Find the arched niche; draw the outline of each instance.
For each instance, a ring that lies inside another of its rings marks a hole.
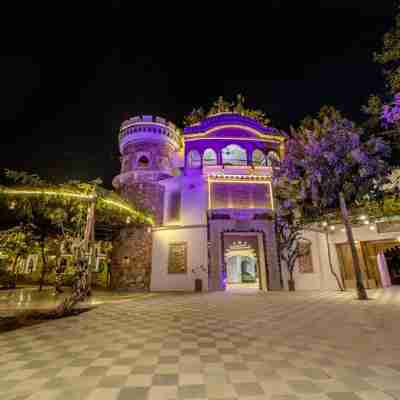
[[[197,168],[201,167],[201,156],[198,150],[191,150],[188,154],[187,159],[187,163],[190,169],[191,168]]]
[[[204,151],[203,156],[203,164],[204,166],[211,165],[217,165],[217,155],[215,151],[211,148],[208,148]]]
[[[266,166],[267,162],[267,158],[264,152],[259,149],[255,149],[252,154],[252,164],[255,166]]]
[[[150,160],[149,159],[146,155],[143,155],[138,158],[138,163],[137,163],[139,168],[148,168],[150,164]]]
[[[277,152],[276,152],[272,150],[268,152],[267,157],[267,165],[269,166],[273,166],[280,162],[280,158]]]
[[[240,146],[235,144],[232,144],[227,146],[222,149],[222,163],[225,165],[247,165],[247,157],[246,150]]]

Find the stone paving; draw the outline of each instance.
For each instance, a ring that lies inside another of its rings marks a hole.
[[[191,399],[282,400],[386,400],[400,399],[400,289],[370,291],[370,295],[374,300],[363,302],[356,300],[354,292],[298,292],[294,293],[242,291],[205,294],[168,294],[116,304],[105,304],[87,313],[26,328],[0,335],[0,400],[7,400],[145,400]]]

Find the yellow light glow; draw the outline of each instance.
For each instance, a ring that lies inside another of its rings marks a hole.
[[[222,140],[243,141],[256,141],[261,142],[259,141],[268,142],[275,141],[279,142],[279,140],[274,140],[272,137],[268,139],[266,138],[248,138],[228,137],[188,137],[190,138],[184,137],[185,142],[201,140]]]
[[[211,183],[230,183],[253,184],[263,184],[268,186],[269,187],[269,191],[271,203],[271,209],[274,210],[274,203],[272,187],[270,180],[259,181],[255,181],[242,179],[230,179],[228,178],[230,177],[225,175],[223,178],[222,176],[216,177],[208,176],[208,208],[211,209]],[[245,176],[246,179],[249,176]],[[224,177],[226,178],[228,179],[224,179]]]
[[[45,190],[38,189],[34,190],[18,189],[2,189],[1,192],[12,195],[39,195],[56,196],[69,197],[87,200],[92,200],[96,197],[91,194],[83,194],[64,191]],[[105,203],[116,207],[122,209],[131,213],[137,217],[140,216],[140,212],[126,205],[114,200],[110,199],[102,199]],[[147,223],[153,224],[152,218],[144,216],[144,218]]]
[[[253,133],[262,138],[274,141],[281,142],[285,141],[284,137],[275,136],[262,133],[255,129],[247,126],[239,125],[231,124],[233,125],[223,125],[212,128],[203,132],[192,134],[186,134],[185,133],[184,138],[200,138],[213,132],[216,131],[223,129],[231,128],[249,131],[249,132]],[[232,139],[232,138],[214,138],[217,139]],[[252,139],[244,138],[242,139],[246,140],[250,140]],[[233,139],[237,139],[238,138],[234,138]]]

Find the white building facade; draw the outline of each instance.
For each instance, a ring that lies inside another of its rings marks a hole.
[[[186,128],[181,136],[175,126],[161,118],[146,116],[133,118],[123,123],[120,136],[121,172],[113,181],[114,186],[140,207],[151,210],[155,214],[156,223],[151,232],[149,255],[149,280],[147,289],[154,291],[207,291],[224,290],[241,285],[264,291],[287,289],[287,275],[285,266],[280,264],[275,233],[275,203],[272,179],[274,171],[272,160],[284,156],[284,138],[278,130],[266,126],[254,119],[234,113],[221,113],[204,118],[198,123]],[[296,290],[338,290],[338,286],[354,287],[345,234],[340,226],[329,227],[306,231],[305,236],[311,243],[309,253],[301,258],[295,271]],[[354,231],[362,262],[367,287],[387,286],[396,282],[395,274],[387,264],[385,254],[397,246],[400,233],[400,224],[384,221],[374,224],[366,219]],[[142,260],[136,259],[130,268],[137,268]],[[135,256],[139,241],[129,251]]]

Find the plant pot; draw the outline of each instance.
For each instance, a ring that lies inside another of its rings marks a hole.
[[[295,291],[295,281],[293,279],[289,279],[288,282],[288,287],[289,291]]]
[[[202,280],[200,279],[195,279],[195,292],[202,292]]]

